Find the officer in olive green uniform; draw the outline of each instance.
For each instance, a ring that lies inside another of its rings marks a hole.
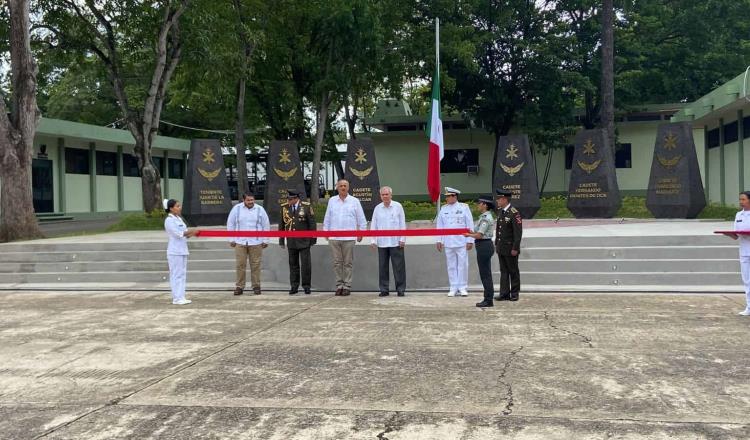
[[[496,190],[497,212],[496,235],[495,239],[496,249],[499,259],[501,272],[500,293],[497,299],[501,301],[506,300],[515,301],[519,300],[520,284],[520,275],[518,263],[522,233],[522,218],[520,212],[510,205],[511,192],[502,190]]]
[[[302,280],[302,286],[306,295],[311,293],[311,266],[310,247],[316,243],[317,238],[287,238],[286,246],[288,250],[290,278],[290,288],[289,295],[297,294],[300,283],[300,272]],[[288,190],[288,197],[287,204],[282,206],[282,215],[283,229],[287,231],[311,231],[316,230],[317,226],[313,210],[309,202],[300,201],[299,194],[296,190]],[[285,248],[285,238],[281,237],[278,244]]]
[[[481,214],[476,224],[473,232],[464,234],[464,236],[472,236],[475,240],[475,246],[477,257],[477,264],[481,280],[484,290],[484,300],[476,304],[477,307],[493,307],[494,285],[492,277],[492,271],[491,262],[494,251],[493,241],[494,225],[495,220],[492,213],[495,207],[491,194],[479,197],[477,206]]]

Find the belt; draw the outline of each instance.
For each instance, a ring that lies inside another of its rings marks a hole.
[[[490,241],[491,243],[492,239],[475,239],[475,242],[483,242]]]

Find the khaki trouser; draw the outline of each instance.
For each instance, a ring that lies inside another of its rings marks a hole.
[[[336,279],[336,288],[351,289],[353,266],[353,261],[355,242],[354,240],[329,240],[332,252],[333,262]]]
[[[236,287],[244,289],[246,285],[246,268],[248,260],[250,261],[251,284],[253,288],[261,288],[261,271],[262,245],[251,245],[247,246],[238,244],[235,246],[236,268]]]

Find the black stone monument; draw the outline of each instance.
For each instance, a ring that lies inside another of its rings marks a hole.
[[[305,191],[304,178],[296,141],[272,141],[268,152],[266,184],[264,198],[264,205],[271,223],[279,223],[281,215],[281,206],[287,203],[287,190],[294,189],[299,192],[301,200],[305,200],[307,196]]]
[[[196,139],[191,141],[191,147],[187,167],[187,174],[184,184],[183,216],[192,225],[220,225],[225,223],[232,206],[220,142],[214,139]]]
[[[350,194],[359,199],[361,203],[368,221],[371,220],[372,213],[376,205],[381,203],[379,193],[380,187],[376,160],[374,148],[372,140],[368,139],[355,139],[348,142],[345,174],[345,178],[350,184]]]
[[[706,205],[706,200],[692,133],[692,124],[685,122],[679,123],[667,123],[659,126],[655,145],[647,194],[646,205],[650,212],[657,218],[695,218]]]
[[[569,189],[567,206],[576,218],[610,218],[615,216],[621,206],[621,200],[617,180],[613,149],[609,145],[605,131],[600,129],[582,131],[575,137],[575,145]]]
[[[512,194],[511,205],[520,211],[523,218],[528,219],[532,218],[540,208],[540,202],[535,161],[531,153],[527,135],[521,133],[520,135],[502,136],[498,140],[495,166],[493,170],[493,195],[495,189],[509,190]]]

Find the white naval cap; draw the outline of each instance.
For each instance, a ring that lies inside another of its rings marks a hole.
[[[445,186],[447,187],[444,188],[444,195],[449,195],[458,194],[462,193],[460,191],[454,188]]]

